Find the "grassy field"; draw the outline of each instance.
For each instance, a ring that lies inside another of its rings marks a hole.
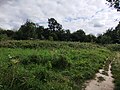
[[[82,88],[82,84],[87,80],[93,78],[96,72],[101,68],[102,68],[105,63],[108,59],[107,58],[111,56],[111,51],[104,47],[94,44],[88,43],[68,42],[38,41],[1,41],[0,44],[0,90],[79,90]]]

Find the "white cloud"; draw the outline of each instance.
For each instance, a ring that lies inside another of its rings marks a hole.
[[[115,27],[118,23],[119,20],[120,22],[120,13],[115,10],[116,9],[110,8],[105,4],[106,2],[106,0],[6,0],[2,1],[0,0],[0,27],[5,28],[11,29],[13,28],[17,28],[27,20],[25,19],[29,19],[37,23],[39,23],[43,25],[46,25],[47,23],[47,19],[53,17],[59,22],[62,24],[65,29],[70,29],[72,32],[77,30],[79,29],[83,29],[87,32],[85,33],[92,33],[94,34],[101,33],[108,29],[108,28]]]

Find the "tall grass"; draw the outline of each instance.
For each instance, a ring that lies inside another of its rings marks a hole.
[[[106,47],[112,51],[120,51],[120,44],[110,44],[106,45]]]
[[[114,83],[115,81],[115,90],[120,90],[120,52],[118,52],[117,51],[116,56],[112,64],[112,70],[113,76],[115,80]]]
[[[6,41],[1,41],[0,43],[0,47],[16,48],[38,48],[36,49],[41,48],[45,49],[48,48],[49,49],[50,48],[54,49],[59,48],[70,48],[68,47],[73,48],[79,49],[77,48],[81,49],[79,48],[86,49],[92,49],[100,47],[99,45],[88,43],[73,42],[65,42],[51,41],[46,41],[42,40],[44,41],[36,40],[31,40],[33,41],[29,40],[18,40],[20,41],[14,40],[10,40]]]
[[[5,42],[1,42],[0,45],[1,46],[0,51],[0,89],[3,90],[77,90],[81,89],[84,82],[86,80],[93,78],[95,74],[99,69],[100,68],[102,68],[107,59],[111,54],[111,52],[107,49],[98,45],[87,43],[67,42],[60,42],[40,41],[7,41]]]
[[[113,76],[115,80],[114,79],[115,86],[115,90],[120,90],[120,44],[110,44],[105,46],[107,47],[107,48],[112,51],[112,52],[114,56],[113,55],[114,58],[112,64],[112,70]]]

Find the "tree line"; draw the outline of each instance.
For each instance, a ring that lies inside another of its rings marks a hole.
[[[81,29],[78,30],[72,33],[71,33],[69,29],[67,30],[63,29],[62,25],[55,20],[54,18],[50,18],[49,20],[48,18],[48,27],[46,28],[28,20],[26,22],[23,26],[22,24],[18,31],[8,30],[6,30],[0,29],[0,40],[6,40],[10,39],[17,40],[36,40],[36,39],[40,40],[44,40],[59,41],[71,41],[88,42],[92,42],[104,44],[116,43],[120,43],[120,22],[115,29],[109,29],[103,34],[98,35],[97,37],[91,34],[88,34],[88,35]]]

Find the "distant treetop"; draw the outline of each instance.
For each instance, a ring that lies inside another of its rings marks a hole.
[[[111,7],[114,6],[115,9],[116,7],[117,11],[120,11],[120,0],[105,0],[109,2]]]

